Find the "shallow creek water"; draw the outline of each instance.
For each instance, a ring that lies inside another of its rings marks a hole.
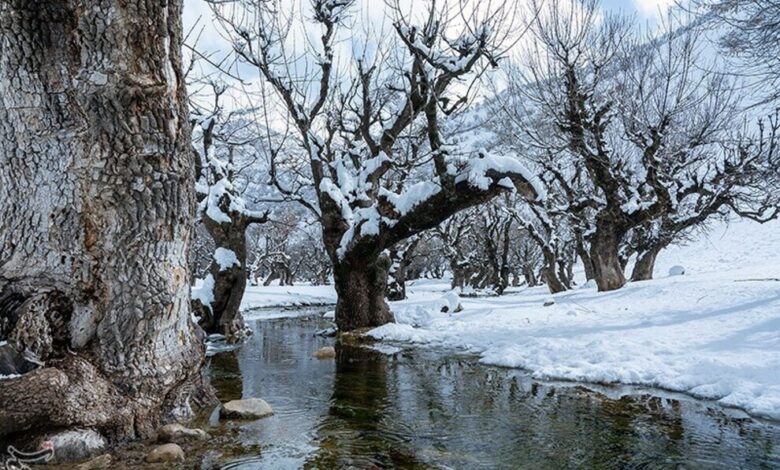
[[[522,371],[480,365],[475,357],[448,351],[410,349],[380,352],[366,347],[341,347],[336,360],[316,360],[311,353],[336,341],[313,333],[330,325],[317,314],[309,317],[250,321],[255,334],[237,351],[219,353],[209,359],[209,372],[221,400],[254,397],[264,398],[276,411],[273,417],[238,425],[234,437],[249,454],[228,463],[222,468],[244,469],[429,468],[485,469],[509,468],[780,468],[780,423],[763,422],[714,404],[655,390],[535,381]]]

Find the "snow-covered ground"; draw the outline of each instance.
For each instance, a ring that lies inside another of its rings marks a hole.
[[[554,296],[555,305],[543,306],[551,297],[545,288],[514,288],[502,297],[461,298],[462,313],[439,313],[441,306],[452,302],[447,281],[421,280],[408,284],[409,300],[390,304],[399,323],[386,325],[368,333],[395,346],[460,348],[480,355],[483,363],[527,369],[538,378],[646,385],[684,392],[744,409],[755,415],[780,420],[780,281],[770,279],[780,278],[780,221],[764,225],[744,221],[720,226],[689,246],[669,248],[659,256],[655,280],[630,284],[618,291],[600,294],[590,285]],[[244,308],[335,304],[333,287],[300,286],[290,287],[249,287],[243,302]],[[680,264],[687,272],[682,276],[668,276],[669,269]]]
[[[296,307],[315,306],[336,305],[336,294],[333,286],[295,285],[297,286],[247,286],[241,305],[242,311],[265,308],[278,307]]]
[[[545,288],[517,289],[499,298],[462,298],[463,312],[451,314],[437,312],[448,286],[438,281],[419,281],[408,287],[410,299],[392,304],[398,322],[372,330],[369,335],[386,341],[461,348],[480,354],[483,363],[527,369],[538,378],[646,385],[680,391],[744,409],[755,415],[780,420],[780,282],[773,278],[780,278],[780,222],[763,225],[738,221],[729,226],[719,226],[706,237],[688,246],[671,248],[660,255],[655,280],[631,284],[616,292],[598,293],[594,287],[583,287],[554,296],[555,305],[542,306],[550,297]],[[668,276],[669,269],[676,265],[685,266],[685,276]]]

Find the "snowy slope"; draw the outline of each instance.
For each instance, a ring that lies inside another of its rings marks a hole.
[[[526,289],[499,298],[462,299],[463,312],[448,315],[437,311],[446,285],[424,282],[410,286],[410,300],[392,304],[399,324],[385,325],[368,333],[375,338],[431,346],[459,347],[480,354],[484,363],[529,369],[536,377],[596,382],[616,382],[660,387],[720,401],[724,405],[739,407],[753,414],[780,420],[780,282],[765,278],[780,278],[780,222],[763,225],[740,221],[729,226],[721,225],[700,240],[688,246],[671,248],[660,255],[655,280],[631,284],[619,291],[599,294],[591,286],[556,295],[553,306],[542,307],[550,297],[545,288]],[[680,264],[687,268],[684,276],[668,276],[669,267]]]

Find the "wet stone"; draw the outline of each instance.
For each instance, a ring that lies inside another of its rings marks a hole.
[[[257,419],[272,415],[273,411],[270,405],[262,399],[254,398],[228,401],[223,406],[219,415],[224,418],[249,419]]]
[[[150,463],[180,462],[185,460],[184,452],[178,444],[164,444],[153,449],[146,457],[146,461]]]
[[[208,438],[208,434],[204,431],[200,429],[191,429],[179,424],[167,424],[158,430],[158,440],[162,442],[171,443],[175,443],[196,440],[204,440]]]

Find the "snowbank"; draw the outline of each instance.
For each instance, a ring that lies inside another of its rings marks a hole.
[[[247,286],[246,290],[242,299],[241,310],[244,311],[253,309],[277,307],[295,307],[332,305],[336,304],[336,294],[333,286],[294,285],[296,286]],[[296,316],[292,314],[288,316]]]
[[[461,298],[464,309],[462,313],[439,313],[435,307],[448,286],[427,281],[409,286],[410,299],[392,304],[399,324],[385,325],[368,333],[375,338],[427,346],[457,347],[480,354],[482,363],[528,369],[537,378],[646,385],[679,391],[743,409],[755,415],[780,420],[780,282],[773,279],[780,278],[780,222],[762,226],[748,221],[719,227],[703,239],[687,247],[676,247],[661,253],[656,270],[657,280],[630,284],[617,292],[597,293],[594,287],[585,287],[555,295],[555,305],[542,307],[549,294],[545,288],[528,289],[493,298]],[[686,266],[684,276],[667,275],[674,265]]]

